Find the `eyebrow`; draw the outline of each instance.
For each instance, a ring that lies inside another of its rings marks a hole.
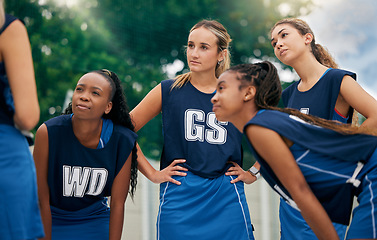
[[[285,28],[282,28],[278,33],[277,35],[280,35],[281,32],[285,30]],[[271,43],[274,39],[273,37],[271,40]]]
[[[99,87],[91,87],[91,88],[100,90],[102,92],[104,91]],[[76,85],[79,86],[84,86],[85,88],[86,84],[80,83]]]
[[[211,47],[211,45],[207,43],[203,42],[199,43],[202,45],[205,45]],[[192,41],[188,41],[188,43],[195,43]]]
[[[218,86],[226,82],[223,80],[222,80],[218,82],[217,85]]]

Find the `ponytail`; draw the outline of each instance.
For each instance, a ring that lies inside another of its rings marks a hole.
[[[298,30],[301,35],[306,35],[304,34],[310,33],[313,37],[311,44],[311,49],[313,54],[317,60],[319,62],[323,65],[330,68],[338,68],[338,66],[333,58],[327,49],[320,45],[315,43],[315,37],[313,32],[309,26],[306,22],[300,19],[296,18],[287,18],[279,21],[272,27],[270,31],[270,36],[272,32],[278,25],[284,24],[288,24]]]
[[[315,44],[315,41],[313,36],[313,42],[312,40],[311,46],[313,54],[317,60],[319,62],[323,65],[329,68],[338,68],[338,66],[334,59],[331,55],[327,49],[319,44]]]

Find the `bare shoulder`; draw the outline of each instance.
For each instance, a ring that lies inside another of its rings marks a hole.
[[[45,123],[44,123],[40,125],[36,132],[36,138],[45,138],[47,137],[48,139],[48,131],[47,127]]]
[[[27,30],[25,26],[21,21],[17,19],[18,20],[13,21],[4,31],[1,35],[1,38],[6,38],[10,37],[13,38],[16,36],[18,37],[27,36]]]

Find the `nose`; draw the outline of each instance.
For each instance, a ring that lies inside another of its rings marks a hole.
[[[198,56],[198,50],[195,46],[194,48],[190,49],[190,55],[195,58],[199,57]]]
[[[80,100],[84,101],[88,101],[89,100],[88,93],[85,91],[81,93],[80,96]]]
[[[211,99],[211,103],[214,104],[218,101],[218,93],[217,90],[215,94]]]
[[[277,40],[275,48],[276,47],[278,49],[280,49],[282,46],[282,42],[279,40]]]

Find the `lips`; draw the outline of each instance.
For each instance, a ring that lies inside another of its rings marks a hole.
[[[212,111],[214,112],[221,107],[218,105],[213,105]]]
[[[288,50],[286,49],[282,49],[280,52],[280,56],[281,56]]]
[[[191,64],[200,64],[200,62],[194,61],[190,61]]]
[[[87,110],[91,108],[87,106],[82,104],[78,104],[77,103],[76,108],[83,110]]]

